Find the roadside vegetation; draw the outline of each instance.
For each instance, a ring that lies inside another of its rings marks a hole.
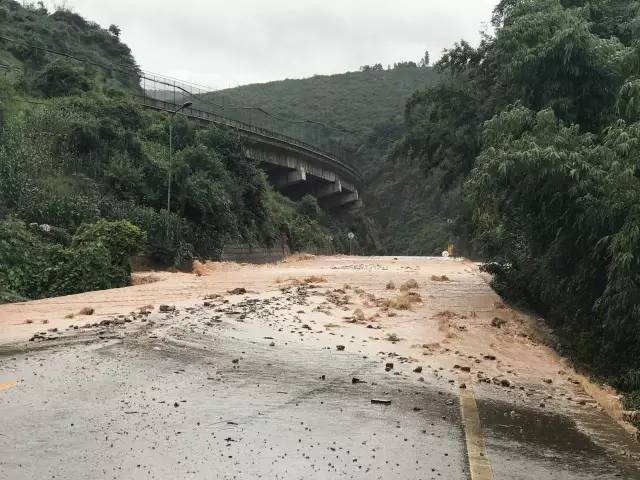
[[[395,156],[417,163],[443,192],[462,192],[455,228],[460,235],[473,241],[473,250],[490,262],[486,268],[495,275],[495,286],[503,293],[544,313],[556,325],[561,341],[559,348],[627,393],[630,408],[640,389],[640,85],[640,2],[616,0],[502,0],[496,8],[492,20],[494,32],[487,34],[477,49],[462,41],[447,51],[436,66],[442,76],[441,84],[416,92],[407,103],[405,115],[406,132],[395,148]]]
[[[197,127],[178,115],[173,120],[173,159],[169,165],[169,116],[143,111],[129,101],[127,95],[139,89],[138,70],[128,48],[119,41],[119,29],[113,26],[106,30],[65,9],[50,13],[40,4],[23,6],[11,0],[0,0],[0,16],[7,39],[0,39],[0,279],[0,302],[67,294],[126,285],[130,275],[129,257],[140,256],[155,266],[186,266],[193,258],[217,259],[225,244],[242,243],[263,246],[278,245],[284,236],[293,250],[330,251],[345,249],[346,226],[332,223],[312,196],[296,203],[273,191],[258,166],[242,156],[240,140],[233,132],[214,127]],[[169,170],[173,179],[170,209],[167,204]],[[72,59],[35,47],[69,53]]]

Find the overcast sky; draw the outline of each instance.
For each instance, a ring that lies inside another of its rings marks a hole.
[[[439,57],[443,49],[462,38],[477,43],[480,31],[489,20],[491,11],[497,0],[179,0],[50,0],[48,5],[65,4],[77,13],[106,27],[113,23],[122,29],[121,39],[129,45],[140,66],[146,70],[217,88],[288,78],[298,78],[356,70],[363,64],[381,63],[385,66],[401,60],[419,61],[426,49],[430,51],[432,60]]]

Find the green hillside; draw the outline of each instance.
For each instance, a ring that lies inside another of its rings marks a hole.
[[[24,7],[14,0],[0,0],[0,47],[0,71],[17,81],[25,92],[53,96],[59,92],[52,91],[47,79],[52,75],[63,70],[68,74],[66,82],[78,91],[88,91],[98,86],[103,89],[116,88],[138,89],[137,66],[129,48],[119,40],[119,29],[115,26],[105,29],[69,10],[61,9],[51,13],[40,5]],[[69,57],[50,54],[47,50],[63,52]],[[73,58],[84,60],[79,62]]]
[[[450,206],[459,204],[459,197],[448,193],[442,198],[436,181],[426,181],[416,165],[395,163],[388,155],[391,148],[403,133],[405,103],[414,91],[423,89],[438,83],[438,74],[431,68],[420,68],[404,64],[398,68],[355,72],[297,80],[289,80],[243,86],[208,94],[201,101],[201,106],[224,114],[283,132],[336,152],[361,169],[366,179],[365,198],[366,214],[373,218],[383,251],[392,254],[436,254],[444,248],[451,235],[446,222]],[[251,109],[237,107],[257,107]]]
[[[0,0],[0,201],[0,302],[69,294],[124,285],[130,280],[130,256],[142,256],[145,261],[157,266],[189,266],[192,259],[216,259],[225,245],[239,243],[268,246],[287,238],[292,250],[345,251],[346,229],[359,228],[356,220],[351,226],[336,222],[319,209],[316,200],[310,196],[294,203],[272,190],[259,166],[244,157],[237,136],[214,126],[205,128],[178,116],[169,130],[169,116],[143,110],[127,97],[140,88],[136,63],[127,47],[119,41],[119,29],[113,25],[107,30],[63,8],[50,13],[40,5],[23,5],[10,0]],[[169,132],[173,131],[173,153],[169,155]]]
[[[347,73],[327,76],[321,75],[299,80],[290,79],[262,84],[254,84],[220,91],[205,95],[202,101],[203,105],[225,114],[283,132],[329,149],[340,149],[350,161],[366,171],[379,167],[388,142],[381,145],[367,144],[367,140],[376,127],[401,124],[405,100],[413,91],[435,83],[437,76],[431,68],[401,67],[396,69]],[[258,110],[238,107],[256,107],[270,113],[268,115]]]

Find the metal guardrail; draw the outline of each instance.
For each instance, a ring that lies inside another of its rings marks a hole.
[[[181,110],[184,115],[191,118],[199,119],[226,126],[236,130],[257,135],[286,143],[307,151],[307,153],[317,157],[321,157],[325,161],[345,171],[352,176],[358,184],[362,184],[363,178],[359,171],[352,166],[340,160],[331,154],[324,152],[312,145],[295,138],[250,124],[236,120],[230,119],[214,113],[188,107]],[[135,95],[135,100],[143,106],[162,111],[171,112],[176,110],[180,106],[174,103],[168,102],[144,95]]]

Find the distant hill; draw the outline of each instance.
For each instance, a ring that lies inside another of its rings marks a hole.
[[[454,191],[442,196],[435,180],[426,178],[416,165],[397,164],[387,155],[391,145],[402,136],[404,105],[410,94],[438,82],[438,74],[431,68],[418,68],[409,66],[389,70],[358,72],[296,80],[288,80],[244,86],[208,94],[202,99],[203,107],[287,133],[326,148],[341,146],[348,160],[360,168],[366,176],[365,197],[366,213],[374,219],[384,251],[390,254],[430,255],[439,253],[445,248],[450,234],[446,219],[459,203],[459,197]],[[271,116],[247,109],[242,107],[254,106],[266,110]],[[327,126],[304,122],[305,120],[319,122]],[[287,122],[272,117],[274,116],[291,120]]]
[[[349,159],[367,172],[379,166],[389,142],[378,145],[369,138],[375,130],[388,132],[401,124],[405,100],[414,91],[432,84],[437,80],[437,75],[431,68],[401,67],[388,70],[344,73],[333,75],[319,75],[306,79],[294,80],[290,79],[260,84],[254,84],[213,92],[202,97],[202,106],[224,114],[283,132],[323,147],[350,151]],[[259,108],[269,114],[262,113]]]

